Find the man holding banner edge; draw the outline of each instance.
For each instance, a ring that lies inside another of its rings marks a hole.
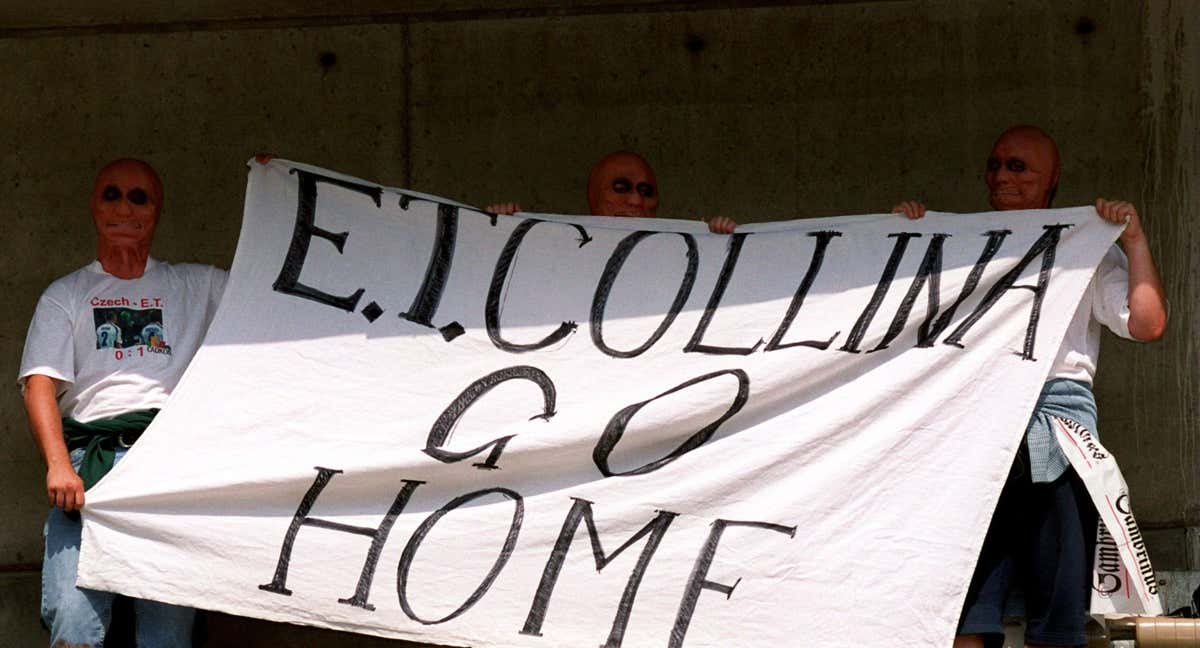
[[[587,188],[587,197],[590,215],[609,216],[656,217],[659,200],[658,184],[654,173],[648,162],[640,155],[631,151],[620,150],[607,154],[595,163],[589,173]],[[736,221],[726,216],[703,218],[712,233],[732,234],[737,225]],[[486,212],[509,215],[522,211],[521,205],[514,201],[487,205]]]
[[[181,376],[202,339],[224,288],[226,273],[211,266],[160,263],[148,255],[163,201],[163,184],[151,166],[141,160],[119,159],[105,166],[96,176],[90,206],[97,237],[97,261],[52,283],[39,300],[27,338],[19,376],[30,427],[47,464],[47,493],[52,507],[46,525],[46,554],[43,566],[42,616],[51,633],[51,645],[98,646],[105,640],[115,594],[75,587],[82,527],[78,511],[85,505],[85,490],[99,480],[140,436]],[[134,601],[138,646],[190,646],[194,609],[145,600]],[[118,320],[140,331],[154,324],[154,341],[129,334],[100,339]]]
[[[1051,418],[1064,418],[1096,431],[1096,406],[1091,386],[1096,368],[1100,339],[1100,323],[1124,338],[1147,342],[1161,338],[1168,318],[1165,296],[1136,208],[1129,202],[1097,199],[1095,208],[1102,219],[1126,226],[1118,241],[1103,258],[1070,324],[1040,396],[1015,463],[998,501],[966,598],[955,643],[956,648],[974,648],[1003,637],[1002,616],[1011,578],[1018,577],[1026,594],[1027,647],[1085,645],[1091,560],[1097,515],[1088,493],[1056,441]],[[1060,169],[1059,153],[1053,139],[1039,128],[1023,125],[1007,129],[994,143],[984,175],[992,208],[999,211],[1049,208],[1057,188]],[[908,199],[892,209],[910,219],[923,218],[926,209],[922,203]]]

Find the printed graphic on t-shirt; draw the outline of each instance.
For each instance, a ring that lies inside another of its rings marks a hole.
[[[136,346],[139,354],[147,352],[170,354],[171,348],[166,338],[161,308],[138,309],[122,307],[100,307],[92,309],[96,326],[96,349],[115,349],[119,360],[127,354],[122,351]]]
[[[97,343],[97,348],[102,349],[119,347],[123,347],[123,343],[120,329],[113,323],[106,322],[96,328]]]

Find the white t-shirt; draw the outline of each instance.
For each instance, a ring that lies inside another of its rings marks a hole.
[[[1108,251],[1101,261],[1066,331],[1062,346],[1052,366],[1048,379],[1063,378],[1076,380],[1092,384],[1097,367],[1101,336],[1100,325],[1104,326],[1120,337],[1134,339],[1129,331],[1128,324],[1130,313],[1128,304],[1129,272],[1127,257],[1119,247],[1114,245]]]
[[[52,283],[40,297],[26,339],[18,380],[23,389],[26,377],[38,373],[58,380],[60,413],[84,422],[135,410],[161,407],[179,380],[204,337],[222,293],[228,273],[211,266],[195,264],[165,264],[149,258],[143,276],[128,281],[106,273],[98,260]]]

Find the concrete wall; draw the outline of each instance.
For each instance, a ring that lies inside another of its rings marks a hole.
[[[331,13],[323,3],[211,3],[207,11],[130,0],[92,13],[58,1],[32,10],[24,3],[0,1],[0,186],[8,227],[3,237],[0,277],[8,305],[0,329],[0,376],[15,376],[27,324],[39,292],[53,279],[91,260],[93,245],[86,205],[93,172],[113,156],[142,156],[161,170],[168,194],[154,254],[162,258],[229,265],[240,221],[245,159],[261,150],[480,205],[504,198],[541,211],[584,212],[583,175],[599,154],[622,146],[641,150],[659,171],[665,216],[726,213],[744,222],[886,210],[900,198],[917,197],[944,211],[978,211],[986,207],[981,164],[996,133],[1014,122],[1039,123],[1058,138],[1064,160],[1059,206],[1090,203],[1098,194],[1138,200],[1170,291],[1173,316],[1168,341],[1144,348],[1107,338],[1099,383],[1103,439],[1120,458],[1161,569],[1199,569],[1200,496],[1196,326],[1200,243],[1189,224],[1197,203],[1198,5],[1151,0],[840,2],[714,10],[712,2],[628,3],[593,0],[566,11],[540,1],[387,3],[362,0]],[[14,389],[0,401],[0,567],[0,632],[34,637],[44,473]],[[332,635],[217,617],[210,645],[235,637],[240,645],[340,645]]]

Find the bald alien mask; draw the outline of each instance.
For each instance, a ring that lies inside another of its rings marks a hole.
[[[593,168],[589,176],[587,195],[591,215],[656,217],[659,199],[657,182],[653,170],[641,156],[626,150],[605,155]]]

